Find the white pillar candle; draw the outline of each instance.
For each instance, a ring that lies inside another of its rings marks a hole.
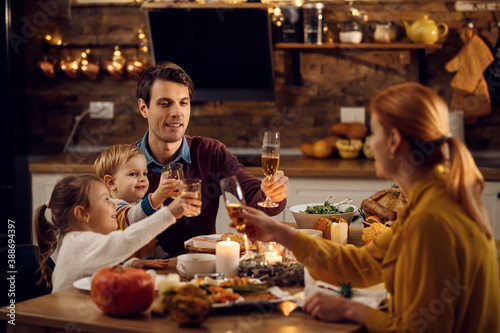
[[[240,247],[239,243],[232,241],[228,238],[227,241],[221,241],[216,244],[216,271],[223,273],[225,278],[233,278],[238,275],[239,265],[239,259]]]
[[[348,232],[348,224],[343,222],[339,223],[334,222],[331,226],[331,241],[342,245],[346,245],[347,244]]]

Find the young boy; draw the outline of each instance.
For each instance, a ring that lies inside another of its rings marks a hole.
[[[178,180],[162,178],[157,190],[144,198],[149,186],[147,163],[141,148],[128,144],[117,144],[106,149],[98,156],[94,164],[96,174],[109,188],[111,197],[118,204],[117,213],[118,228],[122,230],[152,214],[161,207],[165,199],[174,195],[177,189]],[[153,239],[149,244],[140,249],[128,263],[135,267],[163,268],[168,264],[168,260],[159,259],[151,260],[146,259],[163,258],[168,255],[160,246],[156,246],[156,239]]]

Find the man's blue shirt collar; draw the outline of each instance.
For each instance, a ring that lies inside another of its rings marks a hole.
[[[154,160],[149,151],[147,147],[147,142],[148,138],[149,130],[147,130],[144,136],[137,144],[137,145],[144,153],[147,163],[148,167],[152,169],[156,173],[159,175],[161,174],[161,169],[165,166],[161,164]],[[182,162],[181,159],[187,163],[191,163],[190,150],[185,136],[183,136],[181,147],[173,161],[174,162]]]

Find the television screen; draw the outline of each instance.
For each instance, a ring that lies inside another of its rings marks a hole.
[[[148,11],[148,21],[153,59],[155,63],[166,60],[179,64],[191,77],[195,86],[194,101],[274,101],[274,77],[271,32],[268,10],[261,8],[168,8]]]

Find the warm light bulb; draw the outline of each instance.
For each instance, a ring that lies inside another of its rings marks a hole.
[[[76,61],[72,61],[70,65],[70,67],[74,70],[78,70],[79,66],[77,62]]]
[[[55,43],[58,45],[62,45],[63,44],[62,40],[59,40]]]
[[[48,41],[52,40],[52,36],[48,34],[46,34],[44,38],[45,38],[46,41]]]
[[[359,16],[360,14],[359,10],[356,8],[352,8],[351,11],[351,15],[354,16]]]
[[[299,7],[303,5],[301,4],[303,4],[301,0],[296,0],[295,3],[296,6]]]
[[[124,66],[120,63],[116,61],[113,61],[113,67],[117,69],[117,70],[121,70],[123,67]]]
[[[81,62],[81,64],[85,66],[88,65],[88,61],[85,59],[84,58]]]
[[[120,57],[118,56],[121,56],[121,51],[117,50],[115,52],[114,50],[114,54],[113,52],[114,56]]]
[[[87,56],[86,52],[82,52],[81,55],[82,58],[86,58]]]
[[[273,14],[274,10],[273,8],[268,8],[268,12],[269,14]]]
[[[273,12],[273,14],[277,16],[281,14],[281,9],[278,7],[276,7]]]
[[[85,51],[86,54],[90,54],[91,52],[91,51],[88,47]]]
[[[141,48],[142,52],[148,53],[146,52],[148,52],[148,46],[142,46]]]

